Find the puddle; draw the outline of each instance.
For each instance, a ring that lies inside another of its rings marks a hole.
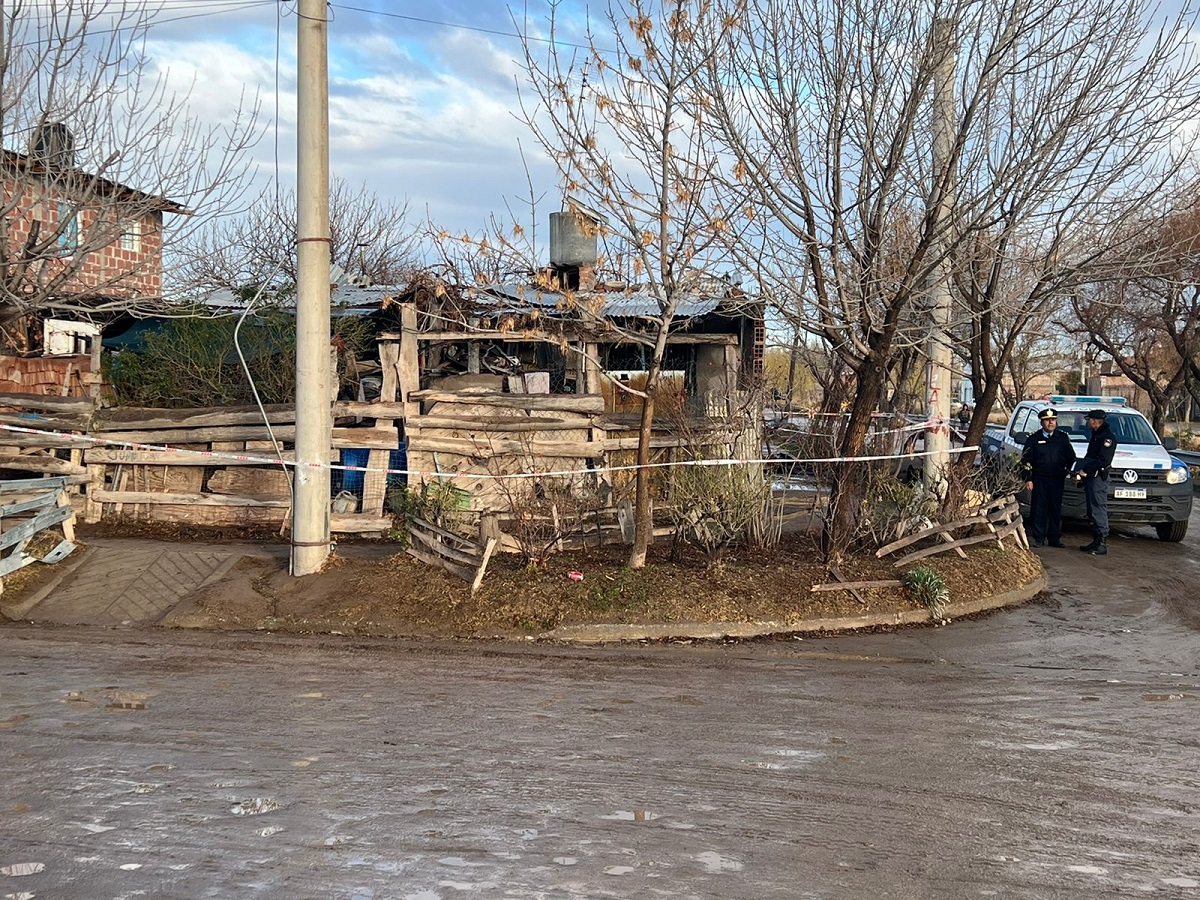
[[[280,832],[284,831],[284,828],[280,826],[270,826],[260,829],[255,832],[258,836],[265,837],[269,837]]]
[[[79,826],[90,833],[98,834],[114,830],[116,826],[111,826],[87,823]]]
[[[1180,693],[1168,693],[1162,694],[1148,693],[1142,695],[1142,699],[1151,702],[1158,702],[1175,701],[1187,699],[1187,695]]]
[[[1067,867],[1069,871],[1081,874],[1101,875],[1108,875],[1108,870],[1102,867],[1089,865],[1072,865]]]
[[[264,798],[258,797],[234,802],[231,806],[230,811],[233,815],[242,816],[248,816],[264,814],[281,809],[283,804],[272,798]]]
[[[631,873],[635,871],[634,867],[615,865],[606,867],[603,870],[603,874],[613,876],[619,876]]]
[[[1173,878],[1162,878],[1163,883],[1176,887],[1187,888],[1195,888],[1200,887],[1200,883],[1197,879],[1185,877],[1175,877]]]
[[[21,722],[30,719],[30,714],[17,714],[5,719],[0,719],[0,728],[9,728],[14,727]]]
[[[719,874],[723,872],[737,872],[743,869],[742,863],[713,851],[708,851],[697,854],[696,859],[703,866],[708,874]]]
[[[643,822],[650,821],[659,818],[658,814],[653,813],[649,811],[640,809],[629,811],[618,811],[613,814],[600,817],[605,820]]]

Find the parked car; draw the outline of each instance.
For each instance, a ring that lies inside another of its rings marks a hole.
[[[1086,414],[1090,409],[1103,408],[1118,445],[1110,473],[1108,508],[1110,520],[1116,523],[1153,526],[1160,540],[1178,542],[1186,536],[1193,499],[1193,485],[1190,469],[1185,463],[1168,453],[1176,448],[1175,438],[1160,439],[1142,414],[1126,405],[1123,397],[1113,397],[1053,395],[1047,398],[1021,401],[1014,410],[1006,426],[990,426],[981,444],[981,458],[1015,463],[1019,459],[1026,437],[1040,428],[1038,413],[1049,406],[1057,411],[1057,428],[1070,436],[1078,457],[1084,456],[1090,431],[1086,423]],[[1063,518],[1086,520],[1086,503],[1082,489],[1068,481],[1064,493]],[[1021,495],[1022,510],[1027,509],[1028,497]]]

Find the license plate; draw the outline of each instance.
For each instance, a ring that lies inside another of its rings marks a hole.
[[[1147,495],[1146,489],[1142,488],[1118,488],[1114,490],[1114,497],[1117,499],[1146,499]]]

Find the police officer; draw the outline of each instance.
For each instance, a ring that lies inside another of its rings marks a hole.
[[[1065,433],[1057,431],[1057,412],[1049,407],[1039,413],[1041,428],[1026,439],[1021,457],[1020,468],[1026,480],[1026,489],[1031,492],[1029,528],[1034,546],[1064,547],[1061,538],[1061,512],[1065,480],[1077,458],[1070,439]]]
[[[1072,478],[1084,487],[1088,517],[1093,527],[1093,541],[1079,549],[1093,555],[1106,555],[1109,530],[1107,506],[1109,472],[1117,447],[1117,442],[1108,424],[1106,410],[1094,409],[1087,413],[1087,424],[1092,432],[1086,453],[1072,474]]]

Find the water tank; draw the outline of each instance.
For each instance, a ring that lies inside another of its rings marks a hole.
[[[594,266],[597,260],[598,248],[598,235],[595,223],[586,222],[581,215],[573,211],[550,213],[550,237],[549,241],[550,261],[551,266]]]
[[[57,122],[42,123],[33,134],[31,156],[36,160],[49,167],[65,168],[75,165],[75,138],[65,124]]]

